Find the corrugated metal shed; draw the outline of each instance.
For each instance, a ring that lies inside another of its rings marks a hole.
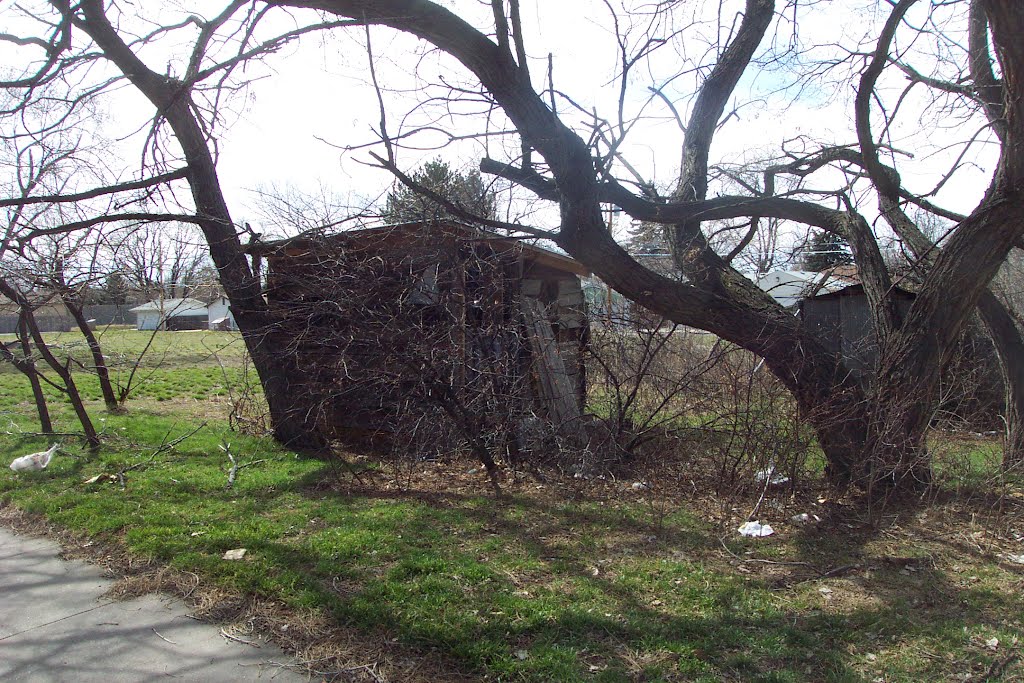
[[[863,285],[856,284],[844,288],[805,299],[799,303],[799,313],[805,325],[811,329],[832,353],[841,356],[846,366],[859,381],[867,383],[872,377],[878,356],[878,344],[871,321],[871,314]],[[897,303],[897,309],[901,316],[907,313],[916,295],[902,288],[894,288],[893,294]]]

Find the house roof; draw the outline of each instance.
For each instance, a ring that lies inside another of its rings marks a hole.
[[[828,271],[822,272],[787,270],[780,269],[768,272],[756,277],[755,282],[759,287],[785,306],[790,306],[802,299],[823,292],[828,292],[846,286],[850,283],[844,279],[833,277]]]
[[[846,282],[849,284],[856,284],[861,282],[858,265],[852,264],[839,264],[830,268],[825,271],[832,278]]]
[[[167,317],[194,316],[208,315],[207,305],[197,299],[189,298],[172,298],[170,299],[156,299],[130,309],[129,312],[137,313],[156,312],[163,314]]]
[[[512,237],[461,222],[447,220],[434,222],[419,221],[378,226],[345,231],[327,235],[312,234],[306,233],[295,237],[248,245],[248,253],[267,255],[281,255],[290,250],[301,250],[319,244],[332,243],[336,244],[366,242],[379,239],[420,237],[429,234],[439,235],[448,234],[468,241],[489,242],[507,249],[521,249],[521,253],[529,260],[582,276],[591,275],[590,269],[568,256],[525,240],[534,238]]]

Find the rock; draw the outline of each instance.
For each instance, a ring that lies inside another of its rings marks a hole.
[[[239,548],[226,551],[222,557],[222,559],[227,560],[242,560],[247,553],[247,549],[243,548]]]

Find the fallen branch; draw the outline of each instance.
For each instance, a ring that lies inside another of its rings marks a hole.
[[[1002,677],[1008,667],[1021,657],[1016,653],[1011,653],[1005,657],[994,661],[986,673],[978,677],[968,679],[967,683],[987,683],[990,681],[994,681]]]
[[[220,445],[221,450],[225,452],[231,464],[226,483],[225,489],[231,489],[236,481],[237,474],[240,469],[262,463],[266,461],[265,459],[254,460],[243,464],[238,463],[230,451],[230,443],[225,442]]]
[[[118,473],[118,477],[123,481],[123,475],[128,472],[150,464],[160,455],[170,450],[205,427],[207,423],[203,422],[193,430],[174,439],[168,442],[166,437],[170,435],[170,431],[166,434],[162,443],[147,459],[121,469]]]
[[[179,644],[173,641],[172,641],[165,637],[161,634],[154,628],[150,629],[160,638],[166,642],[173,645],[177,645]]]

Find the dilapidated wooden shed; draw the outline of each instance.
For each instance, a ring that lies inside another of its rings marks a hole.
[[[346,231],[330,235],[309,235],[251,246],[249,252],[265,272],[265,293],[276,322],[290,331],[303,376],[294,378],[321,400],[318,420],[328,434],[345,438],[393,434],[396,421],[416,414],[418,404],[439,406],[461,429],[479,432],[513,427],[524,416],[536,416],[558,424],[579,420],[586,386],[583,355],[589,332],[580,278],[590,272],[575,260],[544,247],[462,223],[446,221],[408,223]]]

